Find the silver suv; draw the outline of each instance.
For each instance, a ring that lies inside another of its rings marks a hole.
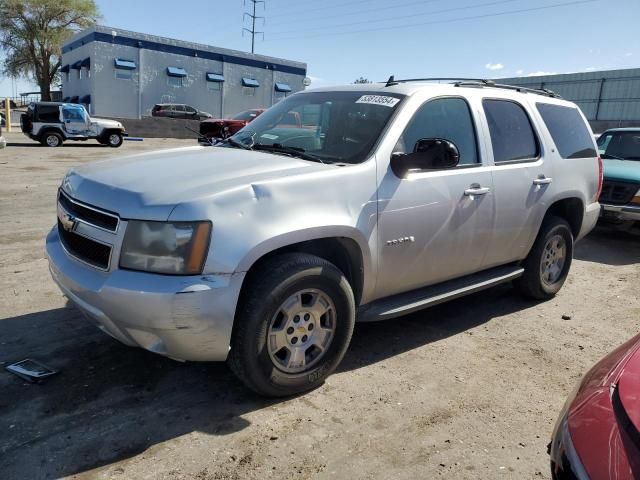
[[[100,328],[123,343],[183,361],[225,361],[249,388],[268,396],[288,395],[317,387],[340,363],[350,342],[355,321],[373,321],[393,318],[508,281],[529,298],[548,299],[559,291],[570,271],[574,242],[588,233],[598,220],[602,172],[591,131],[578,107],[550,93],[469,80],[444,84],[391,80],[385,84],[355,85],[301,92],[286,98],[216,147],[189,147],[97,162],[72,169],[63,180],[58,197],[58,222],[45,240],[52,276],[65,294]],[[286,122],[292,112],[301,118],[301,126]]]

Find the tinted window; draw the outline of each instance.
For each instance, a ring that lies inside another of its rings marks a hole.
[[[576,108],[542,103],[538,103],[536,106],[548,129],[561,156],[568,159],[579,158],[592,158],[597,156],[596,152],[593,146],[593,138],[582,117]]]
[[[195,113],[196,111],[193,107],[187,106],[184,107],[186,112],[191,113]]]
[[[599,149],[604,159],[640,160],[640,132],[628,131],[624,132],[615,132],[604,135],[598,140]]]
[[[475,131],[469,108],[465,100],[457,98],[444,98],[430,101],[421,106],[407,126],[400,139],[394,151],[408,153],[413,151],[416,144],[420,139],[439,138],[447,140],[455,144],[460,154],[459,164],[466,165],[478,163]]]
[[[59,107],[56,105],[41,105],[37,107],[38,117],[40,122],[49,123],[60,123],[59,112]]]
[[[532,159],[537,157],[539,152],[537,142],[529,119],[523,107],[514,102],[502,100],[484,100],[483,105],[489,128],[495,163]]]
[[[174,105],[173,108],[175,111],[180,112],[184,112],[185,110],[185,106],[183,105]]]

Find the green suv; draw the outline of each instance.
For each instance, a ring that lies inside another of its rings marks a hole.
[[[600,154],[603,161],[604,173],[604,180],[602,192],[599,199],[602,209],[602,217],[623,221],[635,221],[640,220],[640,128],[619,128],[605,131],[599,138],[597,142]]]

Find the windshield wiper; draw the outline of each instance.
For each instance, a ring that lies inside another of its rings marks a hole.
[[[270,145],[266,144],[257,144],[252,147],[256,150],[261,150],[265,151],[282,153],[286,154],[303,159],[307,160],[316,161],[324,164],[327,163],[320,158],[314,155],[308,153],[302,148],[285,146],[279,143],[275,143]]]
[[[232,137],[229,137],[223,141],[222,143],[227,143],[235,147],[241,148],[247,150],[253,150],[252,146],[247,145],[237,140],[236,140]]]
[[[605,154],[607,153],[603,154],[602,153],[602,158],[605,159],[610,159],[625,160],[625,158],[610,154]]]

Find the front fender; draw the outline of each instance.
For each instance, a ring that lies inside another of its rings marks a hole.
[[[361,231],[352,227],[341,225],[324,226],[312,227],[289,232],[269,238],[251,248],[240,261],[235,273],[242,273],[247,272],[263,257],[274,251],[304,242],[333,238],[342,238],[354,241],[360,250],[363,271],[362,300],[367,300],[374,290],[375,284],[373,257],[367,240]]]

